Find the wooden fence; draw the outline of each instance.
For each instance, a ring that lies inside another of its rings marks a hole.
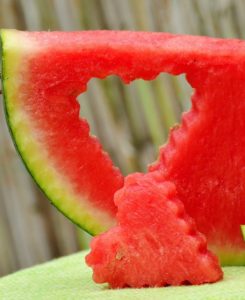
[[[25,30],[77,30],[100,29],[162,31],[177,33],[206,35],[220,37],[245,38],[245,0],[96,0],[0,0],[0,28],[15,28]],[[180,121],[181,112],[188,109],[191,89],[185,81],[184,76],[175,77],[161,73],[156,80],[149,82],[138,80],[127,86],[122,84],[118,78],[112,76],[104,80],[93,79],[89,84],[88,92],[80,96],[81,114],[90,120],[91,129],[100,139],[104,147],[111,155],[115,162],[125,174],[138,170],[144,172],[148,163],[156,159],[158,148],[166,139],[169,128],[175,123]],[[9,136],[4,118],[2,103],[0,109],[0,276],[28,266],[76,251],[87,246],[88,237],[53,208],[33,183],[16,153]]]

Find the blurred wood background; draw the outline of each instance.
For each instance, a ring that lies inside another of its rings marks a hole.
[[[100,29],[155,31],[234,38],[245,38],[245,0],[84,0],[0,0],[0,28],[14,28],[24,30],[77,30]],[[110,77],[104,80],[92,80],[89,84],[88,92],[79,98],[81,106],[81,114],[89,120],[92,132],[99,137],[104,147],[111,155],[115,162],[125,174],[135,171],[144,171],[147,164],[156,159],[159,145],[166,141],[169,128],[175,123],[180,121],[181,112],[189,108],[191,89],[185,81],[184,76],[174,77],[162,73],[156,80],[149,82],[138,80],[127,86],[123,85],[117,77]],[[34,184],[17,155],[11,141],[6,127],[1,98],[0,101],[0,256],[0,276],[7,274],[16,270],[60,256],[71,253],[87,246],[89,238],[53,208]]]

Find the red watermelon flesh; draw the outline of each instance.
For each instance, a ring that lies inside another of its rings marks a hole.
[[[195,90],[192,100],[192,110],[183,116],[181,126],[170,133],[169,142],[161,148],[158,162],[149,168],[153,171],[160,170],[164,180],[169,180],[175,183],[179,197],[184,204],[187,212],[195,219],[198,229],[206,235],[211,249],[219,254],[223,264],[245,264],[245,243],[242,237],[240,227],[245,221],[245,108],[245,58],[241,56],[241,63],[235,63],[230,58],[229,63],[220,62],[220,67],[213,67],[202,66],[187,74],[187,78]]]
[[[177,198],[175,185],[170,182],[164,182],[154,173],[145,175],[136,173],[127,177],[123,188],[115,194],[115,202],[118,207],[118,225],[107,232],[93,239],[91,245],[91,251],[86,258],[87,264],[93,268],[93,279],[98,283],[108,282],[112,288],[131,287],[149,287],[170,285],[197,284],[215,282],[222,278],[222,271],[215,256],[207,250],[207,245],[205,237],[197,231],[194,222],[185,212],[183,204]]]
[[[113,165],[109,157],[102,151],[99,142],[89,135],[89,127],[85,120],[79,120],[79,107],[75,98],[81,93],[85,91],[87,82],[93,77],[103,78],[110,75],[118,75],[126,83],[138,78],[149,80],[153,79],[161,72],[167,72],[174,75],[185,73],[189,82],[195,90],[192,110],[183,117],[182,125],[171,133],[168,144],[162,149],[157,163],[149,170],[160,170],[163,181],[174,181],[179,197],[184,203],[188,214],[194,218],[200,231],[206,235],[210,246],[221,258],[224,264],[245,264],[245,246],[239,226],[245,223],[245,150],[245,118],[245,90],[244,86],[245,72],[245,42],[236,40],[223,40],[192,36],[184,36],[159,33],[98,31],[94,32],[22,32],[4,29],[1,33],[3,52],[3,88],[8,122],[19,152],[32,175],[42,189],[56,206],[73,221],[93,234],[97,234],[114,225],[116,208],[113,202],[113,195],[123,184],[123,177]]]

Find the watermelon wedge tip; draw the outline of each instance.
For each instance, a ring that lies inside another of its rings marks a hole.
[[[206,238],[196,230],[194,221],[186,214],[183,205],[176,196],[176,188],[172,182],[158,182],[159,174],[149,173],[145,175],[138,173],[127,176],[124,187],[115,193],[115,202],[118,207],[117,219],[119,224],[105,233],[93,238],[91,245],[91,251],[86,258],[87,264],[93,268],[93,279],[98,283],[108,282],[112,288],[132,287],[136,288],[172,285],[195,284],[211,283],[222,279],[223,273],[215,256],[207,250]]]

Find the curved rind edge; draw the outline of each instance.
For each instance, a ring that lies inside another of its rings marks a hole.
[[[2,29],[0,32],[1,47],[2,57],[2,78],[3,102],[5,117],[8,129],[10,133],[13,143],[18,154],[24,164],[25,167],[32,178],[42,192],[47,198],[52,205],[54,206],[73,223],[84,230],[88,233],[92,235],[96,235],[108,229],[108,228],[100,224],[98,224],[98,220],[95,221],[93,217],[88,217],[88,214],[84,213],[84,219],[79,222],[62,209],[60,207],[58,202],[52,197],[50,197],[45,189],[45,187],[41,186],[37,179],[35,177],[31,168],[23,157],[15,137],[14,131],[11,124],[10,119],[10,114],[8,108],[8,100],[6,84],[7,73],[6,68],[6,55],[4,46],[5,42],[8,37],[5,35],[9,35],[12,32],[17,32],[16,30],[6,29]],[[97,222],[97,225],[94,224]]]

